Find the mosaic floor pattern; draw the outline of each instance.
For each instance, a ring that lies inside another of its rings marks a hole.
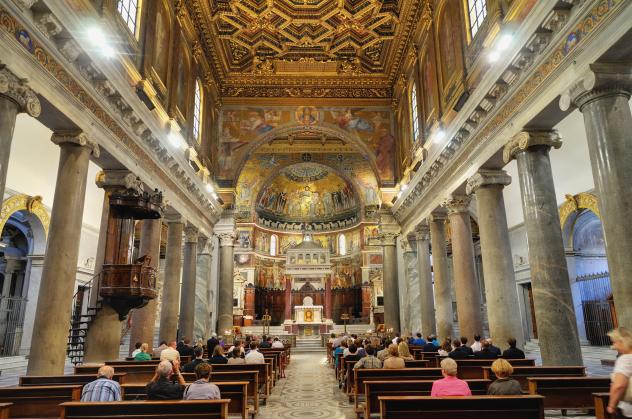
[[[286,371],[287,378],[281,379],[275,387],[266,405],[261,408],[257,418],[267,419],[280,418],[309,418],[346,419],[355,417],[352,404],[350,404],[339,389],[332,370],[327,367],[326,358],[324,354],[304,353],[292,354],[292,360]]]

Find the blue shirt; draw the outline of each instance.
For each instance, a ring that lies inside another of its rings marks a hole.
[[[413,340],[412,344],[418,346],[422,346],[426,344],[426,343],[425,339],[421,338],[417,338]]]
[[[81,402],[100,402],[121,401],[121,388],[119,382],[105,378],[98,378],[98,379],[85,385],[82,391]]]

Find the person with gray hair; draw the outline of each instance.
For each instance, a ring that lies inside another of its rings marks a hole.
[[[158,364],[154,377],[146,386],[147,400],[177,400],[182,399],[185,388],[185,381],[180,372],[180,362],[177,360],[172,361],[164,360]]]
[[[112,379],[114,375],[114,370],[112,366],[104,365],[99,368],[96,380],[89,383],[84,386],[82,391],[81,400],[83,402],[102,402],[121,401],[121,389],[120,384]]]

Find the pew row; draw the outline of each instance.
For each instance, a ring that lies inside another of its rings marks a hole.
[[[528,377],[581,377],[586,376],[584,366],[540,366],[538,367],[514,367],[512,378],[516,379],[521,385],[522,390],[528,393]],[[483,378],[492,380],[493,382],[497,378],[491,370],[491,367],[482,367],[483,371]]]
[[[606,409],[608,405],[609,401],[609,392],[604,392],[602,393],[593,393],[594,404],[595,408],[595,413],[596,419],[615,419],[615,415],[608,413]]]
[[[483,379],[483,367],[490,367],[495,360],[496,359],[455,359],[458,367],[457,377],[463,379]],[[505,359],[514,367],[535,367],[535,359]]]
[[[528,377],[528,384],[529,394],[536,395],[541,395],[545,397],[544,404],[545,409],[549,409],[562,410],[562,414],[568,409],[586,409],[591,410],[595,408],[595,404],[593,393],[598,392],[608,392],[610,385],[610,379],[607,377]]]
[[[134,419],[159,418],[180,419],[205,419],[214,418],[227,419],[229,399],[215,400],[173,401],[132,401],[96,403],[74,402],[61,403],[61,419],[117,418]]]
[[[75,375],[40,376],[23,376],[19,377],[19,386],[51,386],[84,385],[95,380],[97,375],[91,374],[77,374]],[[127,373],[115,373],[112,379],[120,384],[125,384]]]
[[[49,386],[27,387],[14,387],[0,388],[0,403],[12,403],[9,416],[13,418],[58,418],[60,415],[60,403],[75,401],[80,401],[82,385],[75,385],[73,386]]]

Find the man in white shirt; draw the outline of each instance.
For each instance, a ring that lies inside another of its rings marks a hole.
[[[250,346],[250,350],[247,355],[246,353],[245,359],[245,363],[248,364],[264,364],[265,362],[264,355],[260,353],[257,349],[257,345],[256,342],[251,342]]]
[[[176,349],[177,344],[176,341],[171,341],[166,349],[162,350],[162,351],[160,355],[160,361],[169,360],[169,361],[180,360],[180,355],[178,351]]]
[[[279,339],[278,337],[275,337],[271,346],[272,348],[279,349],[284,349],[284,345],[283,344]]]
[[[471,346],[472,351],[475,352],[480,352],[482,348],[481,339],[482,338],[478,335],[475,335],[474,337],[474,341],[475,341]]]
[[[135,346],[135,350],[132,352],[131,356],[132,358],[136,356],[137,354],[141,352],[140,348],[142,344],[142,342],[136,342]]]
[[[399,343],[398,340],[399,340],[401,335],[399,334],[401,333],[396,333],[394,338],[392,339],[392,343],[397,345]]]

